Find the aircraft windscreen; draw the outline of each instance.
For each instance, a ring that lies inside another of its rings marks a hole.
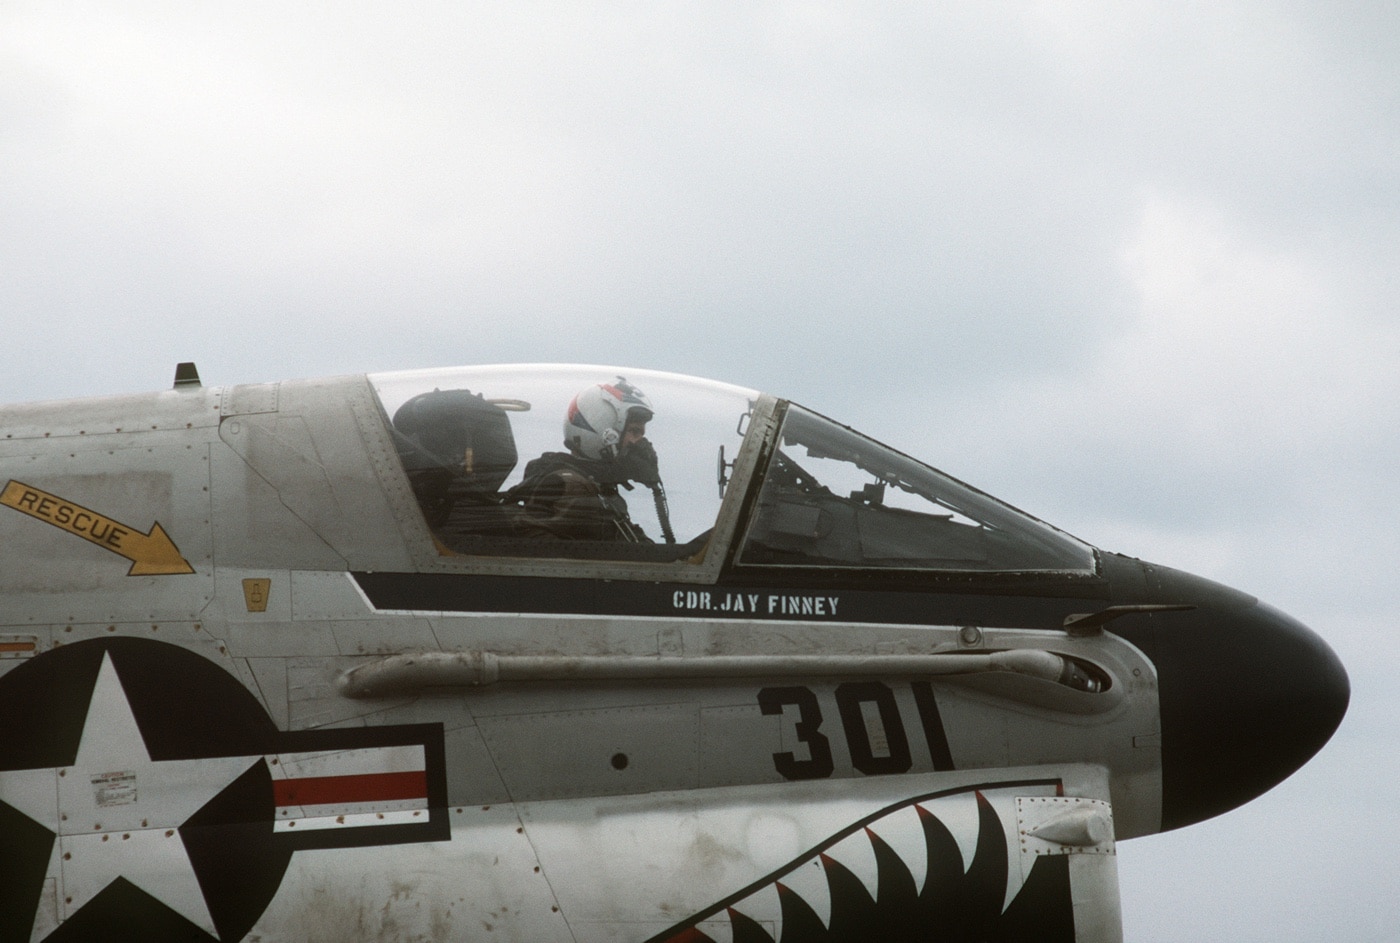
[[[721,505],[716,469],[721,445],[732,459],[743,440],[739,424],[759,394],[739,387],[651,371],[598,367],[528,365],[476,367],[371,375],[409,477],[433,534],[447,552],[472,555],[566,557],[629,560],[685,560],[703,550]],[[644,445],[623,444],[627,418],[645,420]],[[665,500],[656,501],[655,479]]]
[[[811,412],[792,405],[783,423],[779,448],[771,460],[739,560],[745,564],[917,568],[946,570],[1091,572],[1094,565],[1092,549],[1073,538],[931,468]]]

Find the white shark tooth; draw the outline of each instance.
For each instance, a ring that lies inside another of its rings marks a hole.
[[[865,830],[861,829],[846,837],[824,851],[825,855],[850,871],[864,886],[874,901],[878,895],[878,865],[873,846]]]
[[[927,844],[923,823],[916,805],[907,805],[883,817],[868,827],[885,843],[908,869],[918,891],[922,893],[928,874]]]
[[[728,908],[762,925],[766,931],[770,933],[775,941],[781,939],[782,922],[781,911],[781,899],[775,883],[768,883]]]
[[[945,826],[957,844],[962,860],[962,870],[965,874],[970,868],[976,851],[980,829],[980,815],[975,793],[961,793],[919,803]]]
[[[695,929],[706,936],[714,943],[733,943],[734,936],[732,923],[726,911],[721,912],[706,920],[695,924]]]
[[[832,905],[829,885],[825,871],[820,862],[819,857],[814,857],[780,878],[779,882],[799,897],[813,910],[824,926],[830,926]]]

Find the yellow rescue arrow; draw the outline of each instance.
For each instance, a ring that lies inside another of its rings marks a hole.
[[[185,560],[172,540],[157,522],[145,533],[67,500],[11,479],[0,494],[0,504],[50,524],[133,562],[127,575],[173,575],[195,573],[194,568]]]

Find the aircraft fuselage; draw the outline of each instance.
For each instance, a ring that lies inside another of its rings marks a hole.
[[[602,368],[497,368],[300,381],[7,407],[0,447],[0,522],[6,546],[0,657],[0,856],[10,870],[0,892],[0,940],[637,940],[816,940],[877,926],[916,936],[962,927],[1011,939],[1118,939],[1115,841],[1199,822],[1252,799],[1289,775],[1327,741],[1347,707],[1346,672],[1318,636],[1251,597],[1206,580],[1091,547],[955,480],[783,400],[723,385],[631,370],[649,400]],[[556,450],[570,395],[593,384],[646,405],[663,490],[641,477],[550,511],[521,475],[531,457]],[[577,514],[631,514],[621,539],[578,538]]]

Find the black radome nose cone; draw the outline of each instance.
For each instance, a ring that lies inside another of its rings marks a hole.
[[[1240,607],[1203,608],[1157,628],[1155,635],[1162,731],[1163,831],[1189,825],[1233,809],[1266,792],[1300,768],[1327,742],[1345,715],[1351,690],[1341,661],[1320,637],[1286,614],[1254,602]]]

